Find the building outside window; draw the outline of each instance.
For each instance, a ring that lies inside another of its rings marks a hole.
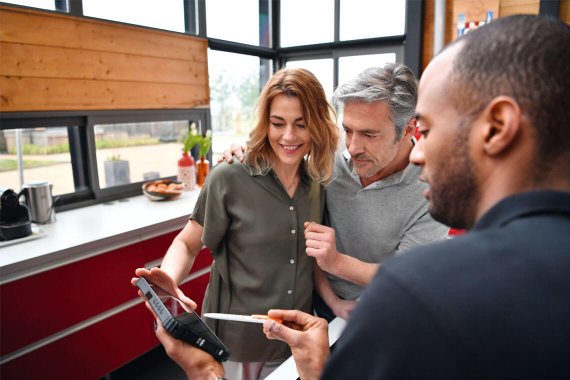
[[[73,193],[76,189],[74,185],[69,144],[68,126],[49,128],[41,127],[33,128],[4,130],[0,131],[0,187],[5,189],[10,188],[16,190],[20,189],[20,180],[26,183],[37,181],[47,181],[58,186],[53,187],[53,195],[68,193]],[[17,151],[21,151],[21,164],[23,168],[22,172],[18,171],[19,161]]]

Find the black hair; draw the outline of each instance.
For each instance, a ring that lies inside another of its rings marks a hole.
[[[461,44],[460,49],[454,60],[452,73],[453,85],[460,86],[459,95],[453,100],[458,111],[472,117],[481,112],[492,99],[500,95],[509,96],[516,101],[534,129],[536,140],[536,175],[544,174],[550,169],[566,165],[566,174],[570,175],[570,26],[555,18],[531,15],[516,15],[503,18],[470,32],[455,42]]]

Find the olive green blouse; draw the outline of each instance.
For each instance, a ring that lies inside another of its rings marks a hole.
[[[271,168],[257,170],[245,163],[228,164],[224,161],[212,169],[202,189],[191,217],[204,227],[202,241],[211,251],[215,261],[211,269],[210,280],[203,303],[203,312],[217,312],[239,314],[266,314],[270,308],[297,309],[312,313],[313,270],[314,260],[306,255],[303,223],[310,220],[311,209],[310,188],[311,181],[303,169],[300,183],[293,197],[289,196]],[[273,361],[287,358],[291,353],[286,343],[275,340],[268,340],[263,333],[261,324],[211,320],[205,320],[231,351],[230,360],[250,362]],[[319,209],[319,220],[323,217],[324,197],[317,190]]]

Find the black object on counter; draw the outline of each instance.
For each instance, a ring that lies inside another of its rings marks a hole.
[[[3,192],[0,197],[0,240],[10,240],[25,237],[32,233],[29,211],[26,205],[20,204],[18,194],[9,188]]]

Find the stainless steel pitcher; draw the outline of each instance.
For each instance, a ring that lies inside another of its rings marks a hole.
[[[23,185],[23,190],[18,194],[25,197],[25,202],[30,212],[30,220],[33,222],[42,224],[55,222],[55,215],[52,192],[53,185],[46,182],[39,181],[37,182],[31,182]]]

